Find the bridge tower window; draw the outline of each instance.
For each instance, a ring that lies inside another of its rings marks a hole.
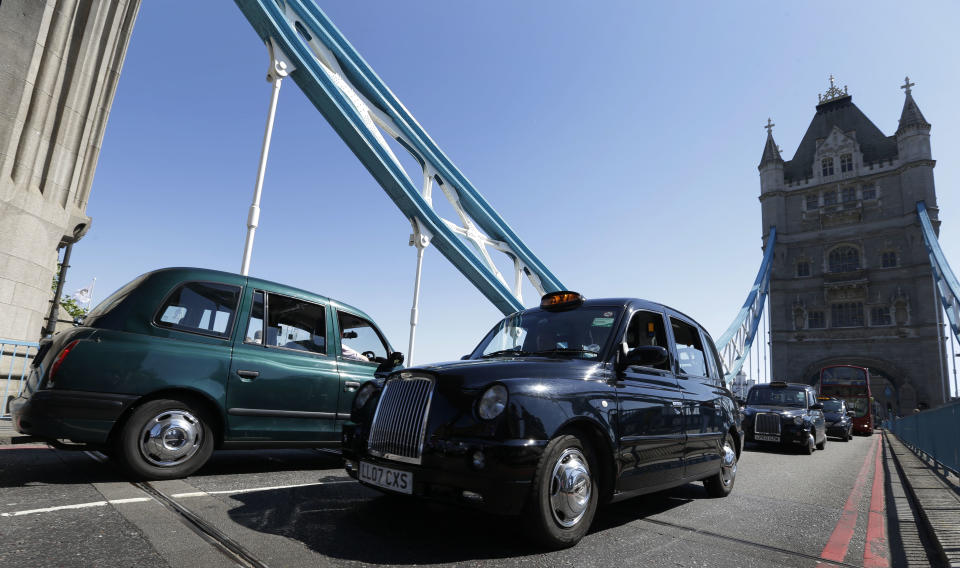
[[[842,199],[844,203],[848,203],[856,201],[856,189],[853,187],[843,188],[842,195]]]
[[[871,315],[870,320],[872,326],[889,326],[893,324],[890,308],[888,307],[875,307],[871,309]]]
[[[834,175],[834,163],[833,158],[824,158],[821,160],[822,172],[822,177],[828,177]]]
[[[806,208],[808,211],[817,209],[819,200],[818,195],[815,194],[806,196]]]
[[[881,266],[884,268],[892,268],[898,265],[896,252],[892,251],[886,251],[881,254]]]
[[[863,304],[859,302],[850,302],[848,303],[840,303],[831,305],[831,327],[835,328],[848,327],[860,327],[864,325],[864,319]]]
[[[859,256],[859,251],[855,248],[848,245],[843,247],[839,247],[831,251],[829,255],[829,269],[831,273],[851,272],[860,269]]]
[[[872,200],[877,198],[876,186],[874,184],[870,184],[864,186],[862,190],[862,200]]]
[[[824,311],[809,311],[807,314],[807,327],[810,329],[822,329],[826,327],[825,316]]]
[[[844,154],[840,156],[840,168],[842,173],[849,172],[853,171],[853,162],[851,154]]]
[[[810,276],[810,265],[809,261],[804,260],[797,262],[796,269],[796,277],[806,277]]]
[[[824,193],[824,205],[826,206],[835,205],[837,202],[837,195],[835,191],[828,191]]]

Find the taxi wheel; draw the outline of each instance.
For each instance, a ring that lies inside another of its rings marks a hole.
[[[808,436],[807,442],[805,446],[804,452],[808,455],[813,455],[815,448],[815,431]]]
[[[710,497],[719,498],[728,496],[733,488],[735,482],[737,470],[737,454],[729,433],[725,436],[721,450],[721,467],[718,473],[703,480],[704,487]]]
[[[160,399],[146,402],[135,410],[124,423],[116,444],[116,456],[136,478],[156,480],[181,478],[189,475],[201,467],[208,459],[212,453],[215,441],[209,420],[200,408],[179,400]]]
[[[827,440],[827,438],[825,434],[824,437],[822,441],[816,444],[816,448],[819,450],[824,450],[826,446]]]
[[[538,464],[533,480],[530,500],[524,512],[526,526],[534,538],[549,548],[558,549],[574,546],[583,538],[592,523],[597,507],[599,489],[595,475],[598,469],[590,448],[575,435],[562,435],[552,440],[547,446]]]
[[[842,438],[844,442],[849,442],[852,438],[852,429],[849,429]]]

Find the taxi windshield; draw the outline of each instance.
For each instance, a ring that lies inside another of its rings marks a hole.
[[[788,388],[754,388],[750,390],[747,399],[747,405],[764,405],[806,408],[806,391],[802,389]]]
[[[538,356],[597,359],[612,333],[617,312],[608,307],[581,307],[577,309],[561,311],[533,310],[513,315],[501,321],[484,339],[473,354],[474,358]]]
[[[838,400],[828,400],[823,402],[823,410],[826,412],[841,412],[843,403]]]

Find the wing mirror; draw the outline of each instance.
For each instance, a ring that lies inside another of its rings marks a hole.
[[[855,412],[851,410],[852,411],[847,411],[846,415],[850,417],[854,417],[855,416]]]
[[[356,331],[344,331],[342,334],[342,338],[350,339],[354,339],[358,337],[358,335]]]
[[[631,350],[621,359],[622,363],[621,367],[624,368],[631,366],[638,366],[653,367],[663,364],[669,360],[669,355],[667,350],[661,346],[641,346]]]
[[[823,408],[823,404],[819,403],[811,404],[809,408],[812,410],[822,410]]]
[[[378,376],[385,375],[403,364],[404,360],[404,355],[400,352],[393,352],[388,355],[387,359],[383,359],[373,375]]]

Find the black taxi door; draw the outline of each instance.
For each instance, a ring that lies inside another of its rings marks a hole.
[[[669,361],[656,367],[628,366],[618,373],[616,385],[618,406],[619,458],[621,472],[618,490],[627,492],[641,489],[652,490],[669,484],[682,473],[682,452],[684,440],[682,395]],[[668,347],[663,315],[655,311],[639,310],[632,314],[623,340],[627,351],[643,345],[656,345]]]
[[[719,468],[721,438],[722,406],[720,399],[722,391],[722,379],[698,326],[677,315],[670,315],[671,328],[677,352],[677,370],[678,386],[684,397],[683,419],[685,438],[683,457],[684,464],[683,476],[687,478],[701,478],[714,474]]]

